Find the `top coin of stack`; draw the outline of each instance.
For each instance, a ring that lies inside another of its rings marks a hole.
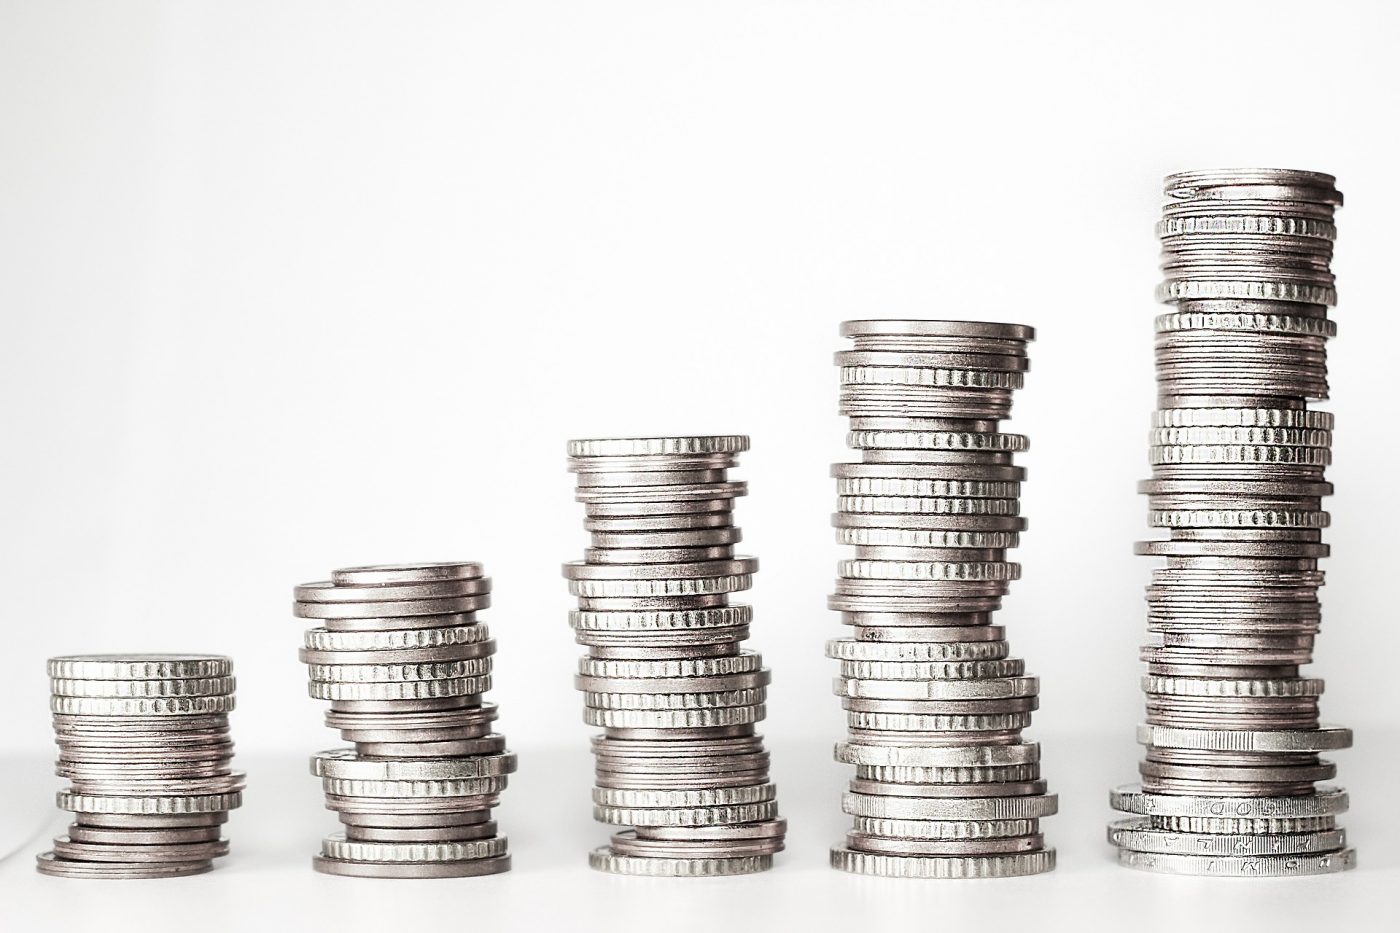
[[[308,666],[311,696],[331,702],[325,721],[356,747],[321,752],[311,760],[312,772],[322,779],[328,808],[337,811],[345,832],[327,837],[313,867],[328,874],[390,878],[465,877],[503,872],[511,867],[506,838],[498,835],[490,814],[515,767],[515,755],[505,750],[505,738],[491,731],[497,708],[481,699],[490,686],[495,642],[475,614],[489,606],[491,585],[477,562],[353,566],[332,572],[331,580],[296,587],[295,615],[323,623],[306,633],[300,657]]]
[[[1314,785],[1336,773],[1317,753],[1350,745],[1350,730],[1318,723],[1321,679],[1300,677],[1320,624],[1318,559],[1329,553],[1320,536],[1329,519],[1320,502],[1332,489],[1323,472],[1330,459],[1332,415],[1308,409],[1308,400],[1327,398],[1326,340],[1336,332],[1326,310],[1336,299],[1330,264],[1335,233],[1333,214],[1343,200],[1331,175],[1287,170],[1196,170],[1167,177],[1161,223],[1164,277],[1157,296],[1176,308],[1157,318],[1156,356],[1159,403],[1149,439],[1153,477],[1139,486],[1149,499],[1149,523],[1169,537],[1141,543],[1137,552],[1167,558],[1148,589],[1147,715],[1137,737],[1147,747],[1140,786],[1115,790],[1112,804],[1133,816],[1108,829],[1123,864],[1148,870],[1188,874],[1287,875],[1337,871],[1354,863],[1334,816],[1346,807],[1346,794]]]
[[[746,492],[745,483],[728,480],[727,471],[749,444],[743,435],[570,441],[568,468],[577,475],[577,499],[584,504],[591,544],[584,561],[566,564],[563,570],[579,608],[569,616],[578,641],[590,650],[580,661],[576,685],[585,695],[585,721],[605,731],[592,741],[596,760],[595,819],[629,827],[589,856],[594,869],[629,875],[701,876],[739,874],[767,869],[783,844],[786,823],[778,817],[775,786],[768,779],[769,758],[754,725],[764,717],[768,674],[758,654],[741,650],[753,614],[749,606],[729,605],[729,594],[748,589],[758,562],[732,554],[741,532],[732,523],[733,500]]]
[[[866,320],[841,325],[855,349],[835,354],[841,374],[841,412],[851,418],[848,442],[863,460],[832,467],[838,486],[837,540],[855,548],[852,559],[842,560],[831,606],[853,630],[853,637],[829,641],[827,654],[841,663],[835,689],[847,711],[848,738],[836,748],[836,760],[857,766],[843,808],[856,819],[845,845],[831,850],[831,865],[851,872],[919,878],[969,878],[1033,874],[1054,868],[1054,850],[1045,847],[1038,820],[1055,812],[1058,803],[1039,776],[1039,746],[1020,739],[1038,703],[1038,683],[1014,657],[992,615],[1021,568],[1005,559],[1025,525],[1018,506],[1023,469],[1012,464],[1013,454],[1027,447],[1025,436],[998,432],[998,421],[1010,416],[1013,392],[1023,385],[1032,328],[1011,324],[950,321]]]
[[[240,805],[246,775],[233,772],[228,716],[234,705],[235,683],[229,658],[207,655],[137,654],[61,656],[48,661],[56,742],[60,749],[56,772],[72,784],[58,795],[58,806],[76,814],[67,834],[54,840],[53,850],[38,856],[38,871],[61,877],[150,878],[198,874],[212,869],[213,859],[228,853],[228,843],[219,836],[229,811]]]

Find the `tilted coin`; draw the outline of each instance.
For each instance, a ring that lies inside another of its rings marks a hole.
[[[591,851],[588,862],[593,869],[613,874],[659,877],[706,877],[745,874],[768,870],[772,865],[772,855],[760,855],[731,858],[679,858],[637,857],[614,854],[610,847],[604,846]]]
[[[502,776],[516,771],[516,757],[512,752],[456,758],[373,759],[360,757],[354,750],[338,749],[319,753],[311,758],[311,773],[316,776],[364,781],[444,781]]]
[[[432,562],[419,564],[387,564],[342,568],[332,572],[331,582],[337,585],[372,586],[427,583],[448,580],[464,580],[482,577],[484,572],[482,565],[474,562]]]
[[[53,840],[54,857],[94,863],[188,864],[222,857],[228,853],[229,845],[228,840],[216,840],[199,842],[148,844],[93,843],[74,840],[65,835]]]
[[[53,852],[46,852],[37,856],[37,868],[40,873],[58,877],[128,879],[179,877],[204,873],[212,870],[213,864],[210,860],[180,863],[104,862],[77,861],[59,857]]]

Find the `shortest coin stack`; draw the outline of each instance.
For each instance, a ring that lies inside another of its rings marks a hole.
[[[515,756],[506,750],[504,737],[491,731],[497,708],[481,699],[490,687],[495,644],[486,625],[477,621],[476,613],[489,605],[491,586],[479,563],[459,562],[354,567],[334,571],[331,580],[296,587],[294,614],[323,623],[306,633],[300,657],[308,666],[310,695],[331,702],[325,722],[355,747],[320,752],[311,759],[311,772],[322,779],[327,808],[337,812],[345,831],[326,837],[312,865],[325,874],[382,878],[440,878],[497,874],[511,868],[506,837],[499,835],[491,812],[515,767]]]
[[[54,876],[121,879],[170,877],[205,873],[229,849],[220,832],[230,810],[239,806],[246,776],[233,772],[228,713],[234,708],[234,682],[230,658],[210,655],[134,654],[67,656],[48,660],[54,728],[59,751],[55,772],[71,784],[57,795],[58,807],[76,814],[66,834],[54,840],[53,849],[38,856],[38,871]]]

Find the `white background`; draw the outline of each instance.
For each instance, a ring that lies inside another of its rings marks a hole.
[[[1125,920],[1128,901],[1165,923],[1160,906],[1216,919],[1359,917],[1396,876],[1393,815],[1395,610],[1392,404],[1397,127],[1393,4],[777,2],[7,2],[0,2],[0,538],[5,638],[0,674],[8,862],[0,867],[11,910],[38,923],[79,890],[32,874],[30,832],[54,814],[43,659],[62,652],[204,650],[234,655],[240,685],[235,737],[253,780],[228,865],[203,880],[80,890],[106,922],[94,890],[131,908],[181,890],[229,907],[211,921],[235,928],[272,903],[293,919],[372,918],[380,902],[410,890],[427,917],[481,901],[491,923],[581,927],[794,920],[889,924],[938,909],[950,918]],[[1133,778],[1146,559],[1131,556],[1145,508],[1133,490],[1145,467],[1160,175],[1178,168],[1262,164],[1332,171],[1347,195],[1335,268],[1342,297],[1331,356],[1336,436],[1325,627],[1312,670],[1328,679],[1325,717],[1357,727],[1358,749],[1337,756],[1355,802],[1348,820],[1364,867],[1346,878],[1258,886],[1163,879],[1117,871],[1101,838],[1107,787]],[[821,644],[841,631],[824,604],[834,571],[829,461],[845,458],[832,359],[839,321],[859,316],[1015,320],[1040,330],[1012,429],[1031,434],[1022,578],[1002,611],[1016,651],[1044,681],[1035,736],[1065,812],[1045,824],[1062,862],[1050,878],[982,885],[900,885],[834,875],[820,866],[841,831],[841,770],[826,758],[843,725]],[[779,870],[763,878],[692,886],[598,878],[583,867],[584,850],[607,835],[587,820],[589,772],[560,565],[586,546],[562,453],[567,436],[749,432],[743,551],[760,556],[753,643],[775,671],[767,730],[794,835]],[[305,691],[289,589],[350,563],[456,558],[483,560],[495,580],[500,720],[524,767],[501,814],[518,866],[507,879],[396,887],[311,877],[305,861],[331,823],[301,756],[336,743]]]

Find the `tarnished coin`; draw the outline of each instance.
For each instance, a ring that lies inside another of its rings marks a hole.
[[[205,873],[212,869],[214,863],[209,860],[182,863],[106,862],[77,861],[59,857],[52,852],[46,852],[37,856],[37,868],[40,873],[57,877],[82,878],[139,879],[180,877]]]

